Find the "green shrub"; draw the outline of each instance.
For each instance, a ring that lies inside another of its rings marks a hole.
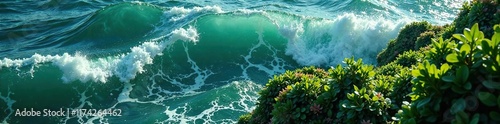
[[[330,89],[320,94],[314,102],[316,106],[314,108],[320,108],[322,116],[317,116],[313,122],[316,123],[335,123],[346,122],[338,114],[341,106],[339,106],[341,100],[347,99],[347,93],[353,93],[354,89],[353,85],[356,85],[360,87],[364,86],[368,84],[370,80],[372,80],[375,73],[372,66],[364,65],[361,59],[355,62],[354,58],[349,59],[345,58],[344,62],[346,66],[342,67],[340,64],[334,68],[328,70],[331,78],[327,79],[328,83]]]
[[[452,36],[455,32],[455,25],[451,24],[453,25],[448,25],[444,26],[443,32],[441,33],[441,37],[447,39],[452,37]],[[436,38],[438,38],[437,36]]]
[[[242,115],[239,117],[238,124],[249,124],[250,122],[250,121],[252,114],[251,113],[247,113],[247,114]]]
[[[325,106],[331,106],[335,108],[331,109],[334,112],[328,112],[328,117],[331,118],[336,117],[335,122],[346,123],[351,123],[360,122],[360,119],[367,120],[371,120],[371,122],[385,122],[385,115],[377,116],[370,116],[373,114],[377,113],[381,110],[385,110],[387,104],[383,95],[374,90],[374,85],[369,81],[373,80],[376,74],[373,70],[373,66],[364,65],[361,59],[356,61],[352,58],[350,59],[345,59],[344,62],[347,65],[344,67],[338,66],[334,69],[329,70],[332,78],[331,87],[335,87],[332,94],[336,94],[336,96],[330,95],[331,99],[337,99],[339,100],[332,103],[323,103],[322,101],[318,101],[321,105],[326,104]],[[378,110],[374,113],[366,113],[372,110]],[[335,111],[338,111],[334,117]],[[372,87],[368,89],[365,87]],[[363,87],[360,89],[357,87]]]
[[[272,116],[271,114],[274,108],[273,104],[277,103],[276,102],[276,97],[285,89],[290,85],[294,84],[298,82],[302,82],[310,77],[315,77],[323,79],[329,76],[325,70],[312,67],[307,67],[302,69],[298,69],[294,71],[287,71],[283,74],[278,76],[274,76],[259,93],[260,97],[259,97],[256,105],[256,109],[253,111],[252,118],[249,123],[267,123],[271,120]]]
[[[396,59],[397,55],[406,51],[411,50],[415,48],[415,42],[420,35],[422,33],[427,31],[432,30],[432,25],[425,21],[423,22],[414,22],[410,24],[405,26],[399,33],[399,34],[395,40],[391,40],[388,45],[386,49],[382,50],[377,56],[377,59],[378,65],[384,65]]]
[[[424,58],[424,55],[422,51],[416,51],[410,50],[401,54],[396,58],[395,63],[400,65],[404,67],[410,67],[410,66],[415,64],[420,61]]]
[[[394,62],[391,62],[391,63],[381,66],[380,66],[374,70],[379,73],[377,74],[392,76],[399,74],[401,69],[405,68],[404,67]]]
[[[393,76],[392,80],[387,83],[392,83],[392,89],[388,96],[392,100],[391,115],[393,116],[397,114],[400,109],[400,108],[403,103],[403,101],[410,101],[411,99],[410,94],[412,91],[413,84],[412,83],[412,79],[414,78],[411,73],[411,69],[409,68],[405,68],[401,69],[399,74]]]
[[[454,21],[454,30],[449,30],[444,33],[448,37],[443,37],[446,39],[451,38],[451,34],[457,33],[461,33],[462,30],[468,27],[470,27],[476,23],[480,25],[479,29],[485,32],[485,37],[491,37],[493,34],[493,26],[496,24],[500,24],[500,12],[498,12],[499,4],[499,0],[475,0],[470,3],[466,2],[467,3],[464,3],[458,16]]]
[[[453,28],[452,26],[447,24],[448,25],[440,26],[432,26],[431,29],[428,30],[420,34],[420,35],[415,42],[415,45],[413,50],[419,50],[419,49],[427,46],[430,44],[431,44],[433,38],[441,37],[446,30],[450,30],[450,27]]]
[[[382,93],[375,90],[374,85],[366,85],[365,87],[359,88],[353,84],[354,92],[347,94],[347,98],[341,101],[340,104],[341,105],[339,114],[337,112],[337,119],[342,120],[342,123],[359,123],[363,121],[367,121],[373,123],[384,123],[389,122],[390,116],[387,110],[391,107],[391,99],[385,97]]]
[[[418,50],[419,48],[424,47],[430,44],[431,43],[431,39],[436,37],[436,33],[433,31],[427,31],[421,34],[420,35],[415,42],[414,50]]]
[[[417,77],[412,81],[413,85],[411,96],[412,101],[402,106],[402,108],[397,117],[403,123],[436,123],[440,122],[465,123],[500,123],[500,69],[500,30],[500,25],[494,26],[495,32],[491,39],[485,39],[483,33],[479,31],[479,27],[476,23],[471,29],[464,30],[463,34],[456,34],[452,36],[460,41],[458,43],[450,40],[443,41],[442,38],[439,42],[434,42],[431,51],[451,51],[444,55],[437,52],[429,52],[428,54],[438,58],[444,57],[447,61],[438,63],[430,57],[432,61],[426,60],[418,65],[412,72],[412,76]]]
[[[322,80],[322,79],[311,75],[311,77],[305,77],[302,82],[298,82],[292,85],[287,86],[287,88],[283,89],[280,93],[275,99],[276,103],[273,105],[275,109],[272,112],[272,123],[304,123],[311,122],[311,120],[318,120],[318,115],[322,113],[322,109],[321,106],[313,103],[319,95],[326,91],[330,90],[327,84],[326,86],[326,80]]]

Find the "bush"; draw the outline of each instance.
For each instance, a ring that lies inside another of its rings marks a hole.
[[[275,98],[276,102],[273,106],[274,106],[274,110],[272,110],[272,116],[271,123],[306,123],[312,120],[318,120],[318,115],[322,113],[322,109],[320,105],[316,104],[313,104],[317,97],[324,92],[329,90],[329,88],[326,84],[326,80],[323,80],[317,77],[312,76],[305,78],[302,82],[298,82],[289,86],[281,91],[279,95]]]
[[[416,51],[411,50],[407,51],[402,54],[400,54],[394,62],[404,67],[410,67],[420,61],[424,58],[424,55],[422,51]]]
[[[421,34],[420,35],[415,42],[414,50],[418,50],[419,48],[424,47],[430,44],[431,43],[431,39],[436,37],[436,33],[433,31],[427,31]]]
[[[247,114],[242,115],[239,117],[238,124],[249,124],[250,122],[250,121],[252,114],[251,113],[247,113]]]
[[[445,32],[446,36],[445,39],[451,38],[451,34],[457,33],[461,33],[462,30],[468,27],[470,27],[476,23],[480,25],[479,29],[485,32],[485,37],[491,37],[493,34],[493,26],[496,24],[500,24],[500,12],[498,12],[499,4],[499,0],[475,0],[470,3],[464,3],[458,16],[453,22],[454,26],[453,30],[449,30]]]
[[[463,34],[456,34],[452,36],[460,41],[458,44],[450,40],[445,41],[441,40],[437,43],[433,43],[431,51],[440,51],[436,48],[445,49],[452,52],[445,55],[440,54],[435,56],[442,56],[447,60],[441,63],[437,63],[426,60],[413,70],[412,75],[416,78],[412,81],[413,85],[411,96],[413,102],[402,105],[402,110],[399,112],[398,117],[402,123],[436,123],[440,122],[465,123],[500,123],[500,69],[500,32],[500,26],[496,24],[494,33],[491,39],[485,39],[483,33],[479,31],[479,27],[476,23],[470,30],[466,29]],[[438,54],[430,52],[429,54]]]
[[[392,84],[392,89],[388,96],[392,100],[392,104],[391,111],[390,115],[394,116],[400,108],[400,107],[403,103],[403,101],[407,101],[411,100],[409,95],[412,91],[412,89],[413,85],[412,85],[411,81],[413,78],[411,74],[411,72],[409,68],[402,68],[398,74],[393,76],[395,77],[390,81],[385,81],[385,83],[389,83]]]
[[[375,123],[382,122],[386,122],[388,117],[390,117],[386,111],[391,101],[385,98],[381,91],[387,91],[391,87],[387,85],[381,86],[374,85],[377,83],[372,82],[376,74],[373,70],[373,66],[364,65],[361,60],[355,61],[353,58],[344,60],[346,67],[338,66],[334,69],[329,70],[332,78],[331,87],[334,87],[331,94],[337,94],[333,95],[326,94],[319,97],[324,97],[329,96],[329,99],[338,99],[334,102],[324,102],[323,98],[318,98],[318,102],[322,105],[330,107],[327,115],[328,119],[335,117],[337,119],[333,122],[340,123],[358,123],[362,121],[367,121]],[[338,111],[337,114],[333,112]]]
[[[260,97],[259,97],[256,105],[256,109],[254,110],[251,118],[250,123],[267,123],[271,120],[272,116],[271,114],[274,108],[274,104],[276,103],[276,99],[279,95],[285,89],[290,85],[294,84],[298,82],[302,82],[308,79],[308,77],[315,77],[323,79],[327,78],[329,76],[325,70],[312,67],[307,67],[302,69],[298,69],[294,71],[287,71],[283,74],[278,76],[274,76],[259,93]]]
[[[395,63],[396,62],[392,62],[386,65],[381,66],[377,68],[376,67],[376,72],[377,70],[378,74],[385,75],[390,75],[390,76],[398,74],[403,67],[403,66],[400,65]]]
[[[395,40],[391,40],[388,45],[387,48],[383,50],[377,55],[377,59],[378,65],[383,65],[387,64],[396,59],[396,58],[399,54],[409,50],[411,50],[415,48],[415,42],[420,35],[420,34],[430,30],[432,30],[432,26],[427,22],[425,21],[423,22],[414,22],[409,25],[406,25],[399,33],[399,34]]]
[[[341,120],[342,123],[358,123],[362,122],[381,123],[386,123],[390,120],[390,116],[387,110],[391,107],[391,99],[385,97],[382,93],[375,90],[375,85],[367,83],[365,87],[359,88],[353,84],[354,92],[347,94],[347,98],[340,102],[340,110],[337,114],[337,119]]]

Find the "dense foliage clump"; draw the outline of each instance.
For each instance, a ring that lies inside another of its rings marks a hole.
[[[361,59],[356,61],[352,58],[343,60],[347,66],[338,65],[337,67],[329,69],[327,72],[322,69],[317,69],[313,67],[309,67],[286,73],[271,80],[266,87],[260,94],[262,95],[259,99],[256,110],[251,113],[251,118],[247,115],[240,117],[240,123],[341,123],[356,123],[360,120],[372,122],[386,122],[391,121],[391,117],[398,111],[388,111],[393,105],[393,101],[387,97],[393,92],[393,83],[386,83],[383,81],[375,81],[376,73],[373,69],[373,66],[366,65],[362,63]],[[392,77],[387,79],[383,74],[376,78],[383,78],[389,81],[398,81]],[[288,82],[287,85],[272,85],[277,82]],[[271,89],[275,89],[272,92],[277,94],[270,97]],[[305,75],[304,76],[303,72],[313,72]],[[261,103],[272,103],[270,105]],[[262,119],[264,116],[269,118]],[[298,78],[301,80],[293,80]]]
[[[275,77],[260,94],[262,95],[258,102],[256,110],[249,115],[245,115],[240,118],[240,123],[361,123],[367,122],[372,123],[444,123],[500,123],[500,25],[494,26],[494,35],[489,39],[484,37],[484,33],[479,30],[479,25],[475,25],[470,29],[466,29],[463,34],[456,34],[452,36],[459,41],[451,39],[444,40],[441,38],[433,40],[432,45],[427,49],[422,49],[424,53],[423,59],[415,62],[414,66],[401,66],[402,62],[395,61],[375,69],[371,66],[363,64],[361,60],[356,61],[352,58],[344,60],[345,66],[339,65],[326,71],[312,67],[301,69]],[[274,89],[275,95],[270,96],[270,89]],[[254,117],[268,117],[265,121]],[[302,73],[307,73],[305,77]],[[397,59],[405,58],[402,56]]]
[[[446,31],[443,35],[445,39],[450,38],[452,34],[456,33],[460,33],[466,28],[471,27],[476,23],[477,23],[482,27],[479,27],[480,30],[485,32],[485,37],[491,37],[493,34],[493,26],[497,24],[500,24],[500,17],[499,4],[500,0],[474,0],[470,3],[464,3],[458,16],[454,21],[452,24],[454,28],[450,28],[451,30]]]
[[[289,71],[279,76],[275,76],[260,93],[256,108],[253,112],[240,117],[239,123],[397,123],[409,124],[424,123],[500,123],[500,31],[499,18],[498,0],[482,0],[464,4],[463,9],[454,23],[448,26],[432,26],[426,22],[413,23],[402,30],[397,38],[389,43],[388,48],[381,52],[377,58],[379,66],[375,68],[370,65],[363,64],[361,60],[350,58],[344,60],[344,64],[333,67],[327,71],[312,67]]]
[[[493,26],[496,24],[500,24],[500,13],[499,0],[475,0],[468,3],[469,2],[464,3],[458,16],[451,25],[437,26],[433,26],[426,22],[415,22],[408,25],[403,28],[399,33],[396,39],[391,40],[388,44],[387,48],[383,50],[378,54],[377,59],[378,65],[384,65],[389,63],[393,61],[400,55],[406,51],[413,50],[418,50],[430,44],[431,43],[431,39],[443,36],[444,39],[454,38],[451,36],[456,33],[459,33],[466,28],[471,26],[476,23],[480,25],[479,29],[485,32],[485,37],[491,37],[493,34]]]
[[[283,74],[275,77],[267,83],[265,88],[259,93],[260,96],[257,103],[257,108],[252,112],[257,114],[251,114],[251,122],[256,123],[265,123],[271,120],[272,116],[271,114],[274,110],[274,106],[278,100],[278,104],[283,104],[283,101],[286,102],[284,99],[282,102],[281,98],[286,99],[290,99],[284,95],[288,94],[292,89],[291,85],[297,84],[301,86],[303,85],[302,82],[313,82],[314,85],[316,85],[316,82],[321,79],[326,79],[330,77],[327,72],[322,69],[311,67],[306,67],[308,68],[298,69],[294,71],[287,71]]]
[[[377,57],[377,61],[379,65],[384,65],[391,62],[395,60],[398,55],[404,52],[409,50],[413,50],[415,47],[415,42],[420,35],[421,34],[427,31],[431,30],[432,27],[430,23],[423,21],[425,22],[415,22],[408,25],[403,28],[399,33],[399,34],[396,39],[389,41],[387,48],[386,48],[379,53]]]
[[[444,40],[435,41],[432,45],[432,49],[426,52],[429,54],[437,54],[438,49],[448,49],[445,58],[447,62],[433,62],[426,60],[418,65],[411,73],[416,78],[412,80],[413,86],[411,96],[413,102],[403,105],[403,110],[399,112],[398,117],[402,123],[439,123],[443,122],[464,123],[499,123],[500,121],[500,34],[500,25],[495,26],[495,32],[491,39],[484,38],[484,33],[480,31],[477,24],[470,29],[466,29],[463,34],[456,34],[452,36],[460,41],[456,42],[451,40]],[[431,60],[435,58],[427,58]]]

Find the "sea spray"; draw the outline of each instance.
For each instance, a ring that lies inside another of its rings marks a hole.
[[[363,58],[367,63],[376,64],[375,57],[379,51],[386,47],[386,43],[391,39],[396,36],[400,28],[409,22],[409,20],[404,19],[392,21],[381,18],[377,20],[371,20],[366,17],[349,14],[340,15],[335,18],[336,19],[330,20],[302,17],[294,20],[288,20],[298,17],[284,17],[275,13],[270,13],[269,15],[272,20],[276,20],[275,22],[279,29],[281,35],[282,35],[288,39],[286,54],[292,56],[299,64],[304,65],[331,66],[342,62],[344,58],[352,57]]]

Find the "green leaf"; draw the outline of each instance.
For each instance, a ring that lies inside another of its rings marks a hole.
[[[374,101],[378,101],[380,99],[376,96],[373,96],[372,99]]]
[[[460,86],[456,85],[454,85],[451,87],[452,91],[453,91],[460,94],[464,94],[468,91],[464,91],[466,90]]]
[[[427,122],[435,123],[437,119],[437,116],[428,116],[426,119]]]
[[[435,111],[439,111],[440,107],[440,104],[437,104],[433,106],[433,110]]]
[[[412,70],[412,76],[417,77],[421,76],[422,74],[421,75],[420,70],[416,69],[414,70]]]
[[[452,114],[456,114],[457,112],[462,111],[465,109],[466,105],[466,101],[462,98],[461,98],[457,100],[456,100],[452,106],[451,107],[450,111]]]
[[[497,82],[490,80],[485,80],[481,83],[486,87],[492,89],[499,89],[500,91],[500,83],[498,82]]]
[[[448,76],[443,76],[442,79],[443,81],[448,82],[454,82],[455,78],[455,76],[453,75],[446,75]]]
[[[471,90],[472,86],[470,82],[466,82],[468,83],[465,83],[464,88],[467,90]]]
[[[458,55],[455,53],[451,53],[453,54],[450,54],[446,56],[446,60],[451,63],[455,63],[459,62]]]
[[[495,33],[500,33],[500,25],[496,24],[498,25],[494,25],[494,29]]]
[[[444,64],[440,67],[441,73],[442,74],[446,73],[450,67],[446,62],[445,64]]]
[[[492,46],[494,45],[490,43],[493,41],[484,40],[482,41],[481,42],[481,46],[482,50],[486,53],[490,53],[488,52],[491,51],[491,46]]]
[[[466,28],[465,28],[463,33],[464,37],[465,35],[466,41],[463,41],[466,43],[472,41],[472,38],[470,29]]]
[[[457,112],[455,119],[459,122],[469,122],[469,117],[465,112],[461,111],[459,112]]]
[[[371,77],[375,76],[376,73],[374,71],[370,71],[369,73],[369,77]]]
[[[430,102],[431,98],[432,97],[428,97],[424,99],[419,101],[417,105],[417,108],[421,108]]]
[[[370,99],[368,94],[364,94],[364,96],[363,94],[364,98],[368,100],[369,99]]]
[[[493,46],[498,45],[500,42],[500,32],[497,32],[496,34],[495,32],[491,39],[491,44],[489,45]]]
[[[489,116],[492,120],[499,121],[500,121],[500,113],[495,111],[491,111],[489,114]]]
[[[428,68],[427,68],[430,74],[436,74],[437,72],[437,67],[433,64]]]
[[[457,78],[460,83],[463,83],[467,81],[469,74],[469,70],[467,66],[459,66],[461,67],[457,70],[456,75]]]
[[[449,89],[452,85],[449,83],[445,84],[444,83],[441,87],[440,85],[440,89],[445,90],[445,89]]]
[[[463,42],[466,42],[467,40],[465,36],[466,35],[460,34],[453,34],[453,37]]]
[[[353,112],[352,110],[347,113],[347,118],[349,119],[354,117],[355,115],[354,110]]]
[[[470,45],[466,44],[463,44],[460,49],[460,50],[461,53],[466,52],[464,53],[469,54],[471,50],[471,49]]]
[[[478,124],[480,117],[480,115],[476,113],[475,115],[474,113],[474,117],[473,115],[472,119],[469,124]]]
[[[416,122],[415,118],[412,118],[408,120],[407,119],[406,124],[416,124]]]
[[[492,107],[496,105],[497,104],[496,101],[496,97],[492,94],[488,92],[480,92],[476,95],[479,95],[477,96],[481,102],[488,106]]]
[[[470,38],[474,38],[470,41],[474,41],[479,40],[484,38],[484,35],[479,29],[478,23],[476,23],[472,26],[471,30],[471,34],[474,35]]]
[[[358,112],[363,110],[363,108],[361,107],[359,107],[355,109],[357,112],[358,110]]]
[[[477,68],[483,65],[483,60],[479,60],[475,62],[474,63],[472,66],[472,68]],[[481,53],[477,53],[474,55],[478,55]],[[477,57],[478,59],[482,57]]]

